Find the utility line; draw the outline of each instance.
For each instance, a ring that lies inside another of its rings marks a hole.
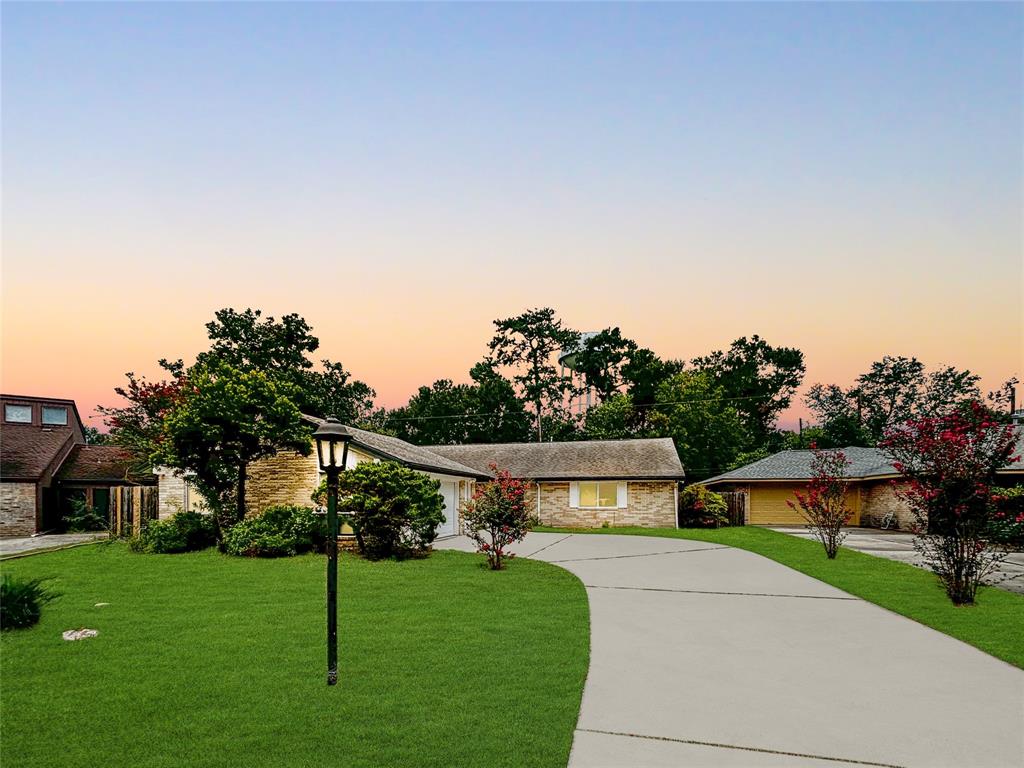
[[[660,407],[665,406],[748,400],[771,400],[771,396],[739,396],[735,397],[710,398],[660,402],[656,403],[634,404],[630,407],[635,409]],[[507,411],[471,413],[422,416],[398,417],[387,417],[384,422],[395,421],[438,420],[458,418],[473,418],[505,415]]]

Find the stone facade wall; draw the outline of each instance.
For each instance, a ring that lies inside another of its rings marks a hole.
[[[543,525],[562,527],[600,527],[606,522],[611,526],[667,527],[674,528],[676,524],[675,482],[629,481],[627,485],[627,506],[623,508],[592,509],[570,507],[569,482],[540,482],[539,518]],[[536,484],[532,484],[528,495],[533,510],[537,508],[536,495]]]
[[[186,482],[184,478],[176,476],[169,470],[158,475],[158,519],[165,519],[176,513],[185,509],[186,493]]]
[[[36,533],[36,484],[31,482],[2,482],[0,486],[0,536],[30,536]]]
[[[270,506],[283,505],[312,506],[311,496],[320,482],[319,466],[315,452],[306,457],[293,452],[282,451],[271,457],[257,461],[249,466],[246,487],[246,502],[248,515],[258,515]]]
[[[895,512],[901,530],[910,530],[914,523],[913,515],[906,502],[898,498],[896,491],[891,483],[887,481],[880,481],[862,486],[862,500],[860,525],[868,527],[879,527],[884,516],[891,510]]]

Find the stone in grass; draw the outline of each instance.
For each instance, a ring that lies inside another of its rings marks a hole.
[[[98,634],[98,630],[85,628],[74,630],[69,630],[62,633],[63,639],[67,641],[75,641],[97,636]]]
[[[105,607],[110,605],[110,603],[106,602],[97,602],[94,607]]]

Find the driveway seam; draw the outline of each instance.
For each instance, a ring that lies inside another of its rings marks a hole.
[[[678,738],[584,728],[576,728],[578,732],[592,733],[612,736],[650,740],[745,751],[836,762],[855,765],[870,766],[874,768],[906,768],[902,765],[861,760],[853,758],[845,758],[764,748]]]
[[[584,584],[587,589],[608,589],[676,593],[716,595],[727,595],[784,598],[850,601],[862,602],[860,598],[851,596],[825,596],[772,593],[761,593],[726,591],[696,590],[644,587],[638,587],[607,585],[594,585]]]
[[[543,551],[571,537],[574,534],[567,534],[561,538],[544,546],[537,550],[527,555],[522,555],[522,557],[530,558]]]
[[[577,558],[573,558],[560,560],[549,560],[548,563],[558,563],[579,562],[597,560],[603,560],[622,559],[657,556],[675,554],[684,554],[696,552],[732,549],[727,546],[716,546],[685,550],[675,550],[659,552],[624,555]],[[551,546],[559,542],[554,542]]]

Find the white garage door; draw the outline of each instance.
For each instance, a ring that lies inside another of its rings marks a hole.
[[[445,520],[438,526],[437,533],[439,537],[456,535],[455,522],[457,518],[458,505],[457,482],[447,481],[441,481],[440,492],[444,501],[444,510]]]

